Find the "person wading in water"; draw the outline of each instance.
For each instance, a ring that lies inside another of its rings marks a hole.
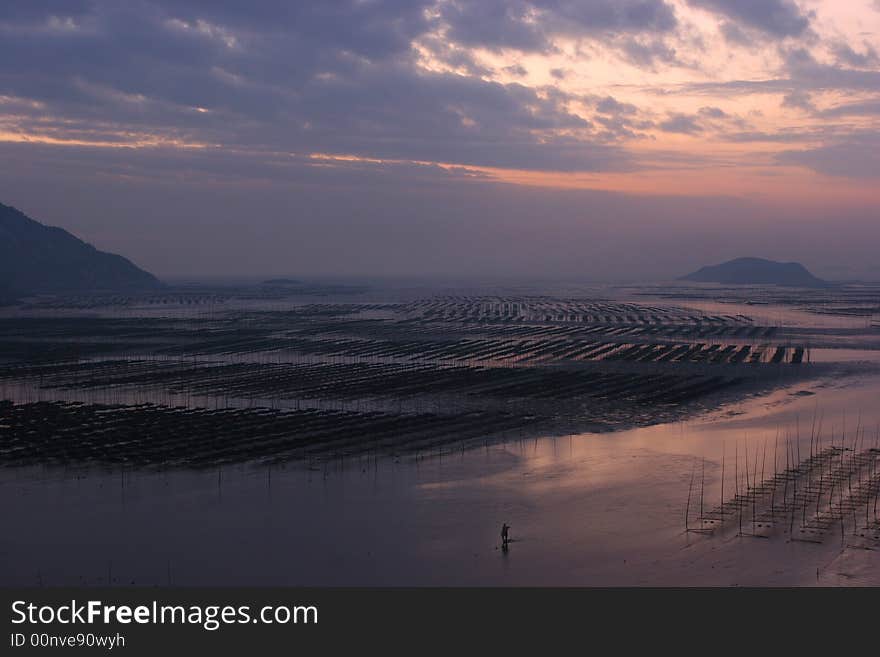
[[[509,532],[510,526],[503,522],[501,530],[502,549],[507,551],[509,542]]]

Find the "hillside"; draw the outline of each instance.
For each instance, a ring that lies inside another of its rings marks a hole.
[[[46,226],[31,219],[15,208],[0,203],[0,296],[21,296],[40,293],[76,293],[96,291],[117,291],[155,288],[162,285],[153,275],[139,268],[122,256],[100,251],[61,228]]]
[[[783,263],[759,258],[749,258],[734,259],[718,265],[706,266],[680,279],[695,282],[706,282],[728,284],[770,284],[784,286],[809,287],[822,287],[829,283],[814,276],[802,265],[796,262]]]

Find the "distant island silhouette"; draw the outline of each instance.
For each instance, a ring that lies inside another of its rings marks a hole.
[[[263,285],[278,286],[299,286],[303,285],[303,282],[299,280],[290,278],[276,278],[263,281]]]
[[[116,291],[154,289],[163,285],[154,275],[139,268],[122,256],[100,251],[63,229],[44,225],[28,217],[16,208],[0,203],[0,300],[42,293],[55,294],[100,291]]]
[[[742,257],[716,265],[705,266],[694,272],[678,279],[687,281],[732,284],[767,284],[796,287],[825,287],[829,283],[814,276],[802,264],[795,262],[784,263],[755,257]]]

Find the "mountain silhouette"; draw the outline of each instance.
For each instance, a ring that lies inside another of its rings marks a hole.
[[[814,276],[802,265],[796,262],[783,263],[754,257],[745,257],[728,261],[718,265],[706,266],[680,279],[695,282],[707,282],[729,284],[772,284],[782,286],[805,287],[820,287],[828,285],[827,282]]]
[[[139,268],[122,256],[100,251],[61,228],[46,226],[31,219],[17,209],[0,203],[0,299],[43,293],[59,294],[98,291],[119,291],[157,288],[162,285],[153,275]]]

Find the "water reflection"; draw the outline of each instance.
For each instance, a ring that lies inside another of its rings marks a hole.
[[[779,541],[770,546],[684,534],[684,506],[694,468],[704,469],[703,504],[717,504],[721,497],[721,459],[726,461],[725,487],[731,492],[733,454],[765,452],[777,435],[797,442],[806,454],[814,415],[821,417],[825,441],[860,426],[874,431],[880,421],[876,404],[880,380],[865,378],[819,384],[789,388],[730,407],[697,421],[623,431],[510,442],[412,460],[364,458],[314,469],[237,467],[207,472],[106,472],[47,469],[5,469],[0,476],[2,514],[12,531],[3,532],[0,580],[9,585],[60,584],[199,584],[315,585],[496,584],[539,585],[743,583],[762,578],[796,584],[829,559],[828,549],[813,550]],[[509,523],[514,541],[505,555],[500,549],[500,523]],[[781,573],[777,559],[788,559]]]

